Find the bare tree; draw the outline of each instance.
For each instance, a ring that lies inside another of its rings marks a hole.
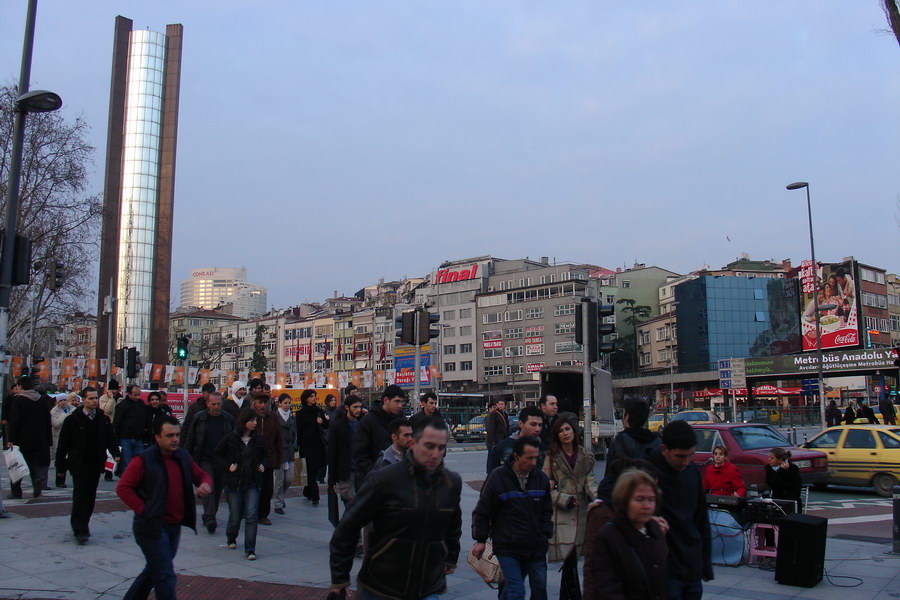
[[[890,29],[899,45],[900,43],[900,7],[897,0],[882,0],[882,7],[889,25]]]
[[[87,194],[89,168],[93,163],[95,148],[86,141],[89,127],[83,119],[68,120],[59,112],[29,114],[26,127],[21,176],[18,232],[33,241],[33,260],[47,264],[57,261],[65,266],[62,288],[51,294],[43,271],[33,273],[31,284],[14,287],[11,300],[9,331],[9,348],[12,353],[27,353],[33,310],[40,328],[62,323],[75,311],[91,305],[96,292],[91,277],[91,267],[97,260],[101,206],[100,194]],[[0,86],[0,207],[5,210],[11,153],[15,101],[18,95],[15,85]]]

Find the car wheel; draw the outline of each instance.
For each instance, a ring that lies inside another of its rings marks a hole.
[[[818,483],[814,483],[813,486],[817,491],[823,491],[827,489],[827,483],[824,483],[820,482]]]
[[[873,486],[878,494],[883,497],[890,497],[892,494],[893,487],[897,485],[898,483],[897,479],[892,475],[887,473],[880,473],[873,478]]]

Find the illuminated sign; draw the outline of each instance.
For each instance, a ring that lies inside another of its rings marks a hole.
[[[476,264],[469,269],[452,270],[448,269],[440,269],[436,271],[434,278],[434,284],[441,284],[459,281],[464,281],[474,279],[477,277],[478,265]]]

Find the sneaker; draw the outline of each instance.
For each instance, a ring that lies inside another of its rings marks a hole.
[[[267,517],[263,517],[258,519],[258,524],[264,525],[268,525],[266,526],[272,525],[272,521]]]
[[[230,549],[236,549],[236,542],[232,541],[229,541],[227,544],[227,548]]]
[[[281,515],[285,514],[284,513],[284,509],[275,507],[274,511],[275,513]]]
[[[251,552],[246,555],[247,560],[254,561],[256,560],[256,556],[255,553]]]

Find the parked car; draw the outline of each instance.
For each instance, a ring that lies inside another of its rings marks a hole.
[[[804,483],[821,483],[828,480],[828,458],[825,453],[815,450],[801,448],[794,446],[779,432],[770,425],[763,424],[717,423],[694,425],[698,439],[694,461],[703,472],[712,461],[712,451],[715,446],[724,445],[728,451],[728,458],[738,469],[747,487],[754,483],[762,489],[765,485],[765,466],[768,462],[769,454],[773,447],[781,447],[791,452],[792,456],[791,461],[799,467],[801,479]]]
[[[665,423],[665,416],[661,413],[654,413],[649,416],[647,423],[647,428],[652,432],[658,433],[661,430]]]
[[[737,422],[744,423],[759,423],[775,425],[779,422],[780,415],[778,411],[773,409],[757,408],[740,411],[738,413],[738,417]]]
[[[485,423],[486,415],[484,414],[471,418],[466,424],[460,424],[453,428],[453,438],[459,443],[467,441],[484,441],[486,437],[486,432]]]
[[[713,411],[701,410],[682,410],[671,417],[670,421],[682,420],[687,421],[691,424],[720,423],[722,422],[721,418]]]
[[[820,450],[827,453],[831,472],[827,480],[820,485],[835,484],[857,486],[872,486],[879,495],[889,497],[900,479],[900,427],[887,425],[854,424],[828,428],[804,444],[805,448]]]

